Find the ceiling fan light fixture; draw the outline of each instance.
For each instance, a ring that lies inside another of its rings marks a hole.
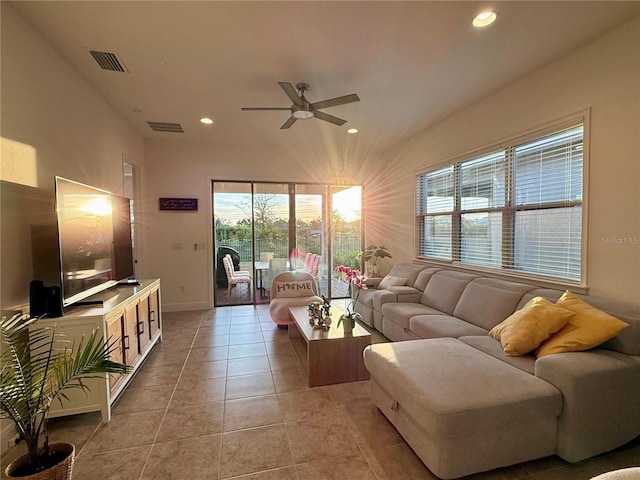
[[[303,120],[304,119],[309,119],[313,117],[314,115],[313,111],[311,111],[308,105],[306,105],[302,107],[294,106],[293,108],[292,115],[294,118]]]

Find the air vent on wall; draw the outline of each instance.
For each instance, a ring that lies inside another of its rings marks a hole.
[[[90,53],[92,56],[102,69],[106,70],[113,71],[128,73],[128,70],[123,62],[118,57],[115,53],[107,52],[96,51],[90,50]]]
[[[184,132],[180,124],[176,123],[159,122],[155,122],[147,121],[148,125],[150,126],[152,130],[159,132],[185,133]]]

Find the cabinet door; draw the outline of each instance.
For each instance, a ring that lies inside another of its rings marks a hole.
[[[161,327],[160,324],[161,321],[159,295],[159,288],[154,288],[151,292],[149,296],[149,324],[150,338],[155,338],[156,335]]]
[[[123,344],[123,316],[119,311],[117,314],[107,319],[106,324],[108,343],[113,345],[113,349],[110,355],[110,360],[121,363],[125,362]],[[112,392],[122,378],[122,374],[109,374],[109,383],[110,389]]]
[[[145,295],[139,299],[137,310],[138,318],[137,329],[139,350],[141,354],[145,352],[150,342],[149,311],[149,295]]]
[[[134,365],[140,356],[137,338],[138,338],[137,331],[138,324],[137,311],[137,301],[126,306],[124,312],[124,331],[123,340],[126,365]]]

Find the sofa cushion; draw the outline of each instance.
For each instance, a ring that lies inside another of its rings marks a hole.
[[[520,300],[525,293],[534,289],[534,286],[491,278],[478,278],[469,283],[464,290],[454,311],[453,315],[485,329],[490,330],[513,313]]]
[[[452,316],[441,314],[435,315],[419,315],[410,318],[409,323],[410,330],[421,338],[445,338],[443,337],[457,338],[461,336],[478,335],[487,335],[487,330]]]
[[[398,303],[386,303],[382,305],[382,311],[385,321],[390,321],[399,325],[404,328],[408,329],[410,328],[409,321],[411,317],[418,315],[442,314],[439,311],[419,303],[408,303],[400,302]]]
[[[392,286],[401,286],[406,285],[407,279],[403,277],[399,277],[391,275],[386,275],[381,281],[378,285],[378,289],[387,289]]]
[[[384,387],[424,430],[441,438],[448,438],[485,430],[488,436],[503,426],[557,417],[560,413],[562,406],[561,396],[558,390],[546,382],[494,358],[456,339],[445,338],[413,340],[402,342],[374,344],[365,348],[364,355],[365,365],[375,380]]]
[[[523,355],[536,349],[541,343],[568,323],[571,318],[575,316],[575,312],[555,305],[542,297],[535,297],[522,308],[514,313],[505,320],[493,328],[489,333],[493,337],[501,341],[505,354],[512,356]]]
[[[424,267],[422,265],[411,263],[399,263],[394,265],[393,265],[389,273],[389,275],[407,279],[406,284],[408,286],[413,287],[416,280],[419,274]]]
[[[535,368],[536,357],[532,354],[520,356],[507,356],[504,352],[501,342],[487,335],[482,336],[464,336],[457,338],[461,341],[495,358],[526,372],[530,374],[534,374]]]
[[[434,274],[428,282],[420,301],[423,304],[450,315],[452,314],[467,284],[477,277],[477,276],[461,272],[453,271],[439,271]]]
[[[622,330],[630,325],[602,311],[591,306],[568,291],[566,291],[555,304],[576,313],[564,327],[541,345],[536,352],[537,357],[558,353],[587,350],[595,347],[615,336]]]
[[[424,268],[419,274],[414,284],[414,287],[422,292],[425,290],[426,286],[433,275],[442,269],[436,268]]]

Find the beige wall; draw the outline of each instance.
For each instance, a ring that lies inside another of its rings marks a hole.
[[[86,82],[38,35],[28,26],[9,4],[1,2],[1,59],[0,174],[2,180],[50,191],[53,199],[54,175],[62,176],[118,193],[122,193],[123,185],[122,155],[143,167],[144,155],[142,138],[134,132]],[[33,277],[31,273],[31,250],[28,224],[19,224],[25,205],[21,204],[11,206],[2,204],[2,209],[12,208],[12,212],[2,211],[1,278],[1,309],[15,308],[28,301],[28,286]]]
[[[638,155],[640,148],[640,20],[636,20],[585,46],[456,114],[387,152],[386,159],[390,164],[389,183],[382,188],[397,214],[389,219],[398,225],[389,240],[396,261],[413,259],[414,245],[413,213],[414,191],[413,185],[416,172],[522,133],[587,108],[591,110],[590,162],[588,192],[587,268],[589,292],[594,295],[640,303],[640,161]]]

